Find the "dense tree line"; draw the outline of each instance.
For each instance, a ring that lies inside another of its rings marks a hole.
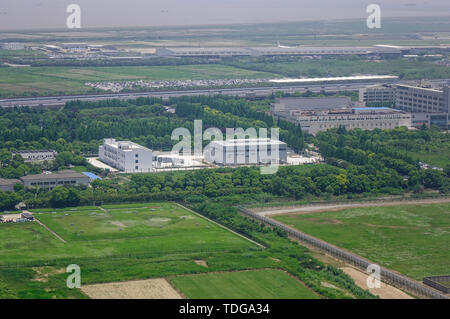
[[[343,127],[319,133],[315,140],[322,154],[328,158],[329,163],[352,170],[360,170],[366,175],[370,172],[375,172],[379,174],[385,172],[392,175],[386,175],[386,179],[398,179],[398,187],[419,191],[425,188],[437,189],[447,193],[449,185],[447,165],[446,170],[430,169],[421,169],[419,162],[412,154],[410,150],[417,149],[417,145],[432,143],[432,136],[437,134],[438,137],[447,138],[448,133],[433,132],[433,130],[427,129],[416,131],[409,131],[404,128],[383,131],[378,129],[371,131],[365,131],[358,129],[347,131]],[[449,146],[441,143],[440,147],[444,150]],[[444,151],[443,157],[447,156]]]

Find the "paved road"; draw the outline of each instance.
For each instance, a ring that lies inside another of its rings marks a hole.
[[[438,199],[407,200],[390,201],[370,202],[353,203],[337,204],[326,204],[318,205],[302,206],[286,208],[269,208],[266,210],[259,210],[256,208],[251,210],[263,216],[269,216],[287,214],[303,214],[316,213],[330,211],[335,211],[350,208],[373,207],[387,206],[408,205],[432,204],[445,203],[450,202],[450,198],[442,198]]]
[[[324,91],[328,92],[349,91],[357,91],[361,88],[371,85],[381,84],[385,82],[369,82],[353,83],[352,82],[339,84],[309,84],[282,86],[262,87],[249,88],[209,89],[168,91],[152,92],[130,93],[108,93],[96,95],[84,95],[64,96],[42,97],[24,98],[4,99],[0,99],[0,107],[28,106],[32,107],[45,106],[56,106],[63,105],[67,102],[76,100],[89,101],[96,101],[112,99],[119,99],[124,100],[131,99],[135,99],[139,97],[156,97],[166,99],[171,97],[205,95],[215,95],[219,94],[246,97],[262,97],[277,92],[291,93],[311,91],[316,92]]]

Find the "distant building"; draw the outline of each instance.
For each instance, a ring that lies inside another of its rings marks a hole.
[[[198,57],[217,58],[231,56],[307,56],[362,55],[393,55],[398,56],[403,53],[400,49],[392,47],[382,47],[378,46],[368,47],[310,47],[306,46],[288,47],[272,46],[274,47],[209,47],[201,48],[197,47],[185,48],[156,48],[156,55],[160,56],[175,57]]]
[[[277,98],[271,107],[271,112],[276,116],[283,114],[288,114],[292,111],[305,110],[316,110],[339,109],[344,109],[348,108],[352,106],[352,100],[348,97],[322,97],[318,98],[314,97],[315,98]]]
[[[24,44],[22,43],[1,43],[0,45],[0,49],[7,50],[24,50],[25,48]]]
[[[89,49],[89,45],[86,43],[62,43],[61,46],[62,49],[68,50],[72,50],[76,51],[81,50],[85,50]]]
[[[25,150],[23,151],[14,151],[13,150],[12,155],[19,155],[23,158],[25,162],[35,162],[48,161],[54,161],[57,154],[57,152],[52,150]]]
[[[25,187],[37,187],[47,189],[52,189],[57,186],[70,185],[89,185],[91,179],[86,175],[69,170],[52,173],[48,173],[33,175],[28,175],[21,178],[21,180]]]
[[[449,86],[445,86],[443,90],[406,85],[395,85],[396,93],[396,100],[395,107],[398,109],[413,113],[449,113],[450,108],[449,104],[450,98],[450,91]]]
[[[384,107],[351,107],[352,104],[349,98],[321,98],[317,99],[290,98],[286,99],[277,99],[271,108],[272,115],[276,118],[285,120],[293,123],[300,124],[303,130],[311,134],[315,134],[321,131],[325,131],[332,128],[345,127],[348,129],[359,128],[365,130],[371,130],[376,128],[383,129],[390,129],[403,126],[411,128],[411,114],[395,109]]]
[[[152,150],[135,143],[128,141],[117,141],[114,139],[105,139],[103,145],[99,146],[99,159],[103,162],[126,173],[131,173],[152,172]]]
[[[365,103],[369,106],[373,105],[380,106],[388,106],[386,105],[393,106],[395,103],[395,95],[396,89],[391,85],[375,85],[377,86],[372,86],[365,88],[361,88],[359,91],[359,101]]]
[[[16,184],[20,184],[22,183],[20,180],[16,179],[6,179],[0,178],[0,191],[14,191],[14,187]]]
[[[450,101],[450,89],[448,85],[444,86],[443,89],[432,88],[431,85],[425,86],[422,84],[421,86],[415,85],[398,84],[396,85],[384,85],[364,88],[360,90],[360,94],[359,99],[369,105],[383,106],[387,104],[394,104],[396,109],[412,113],[412,126],[417,128],[423,126],[437,125],[443,129],[448,129],[449,125]]]
[[[237,139],[221,141],[214,141],[210,143],[210,149],[205,152],[205,160],[208,162],[226,166],[260,164],[267,164],[274,163],[278,164],[287,162],[287,147],[286,143],[280,141],[267,138],[256,138],[254,139]]]

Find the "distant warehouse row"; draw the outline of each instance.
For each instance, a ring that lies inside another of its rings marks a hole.
[[[202,48],[196,47],[186,48],[157,48],[155,54],[159,56],[170,57],[201,57],[216,58],[238,56],[313,56],[340,55],[359,55],[366,56],[370,55],[387,56],[397,56],[404,55],[427,52],[446,52],[450,51],[450,47],[446,46],[408,47],[401,46],[379,45],[364,47],[318,47],[308,46],[284,47],[279,45],[271,47],[208,47]]]

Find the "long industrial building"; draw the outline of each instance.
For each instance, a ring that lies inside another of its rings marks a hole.
[[[114,139],[105,139],[103,145],[99,146],[99,159],[103,162],[126,173],[135,173],[152,172],[152,150],[130,141],[117,141]]]
[[[308,46],[290,47],[281,47],[227,47],[185,48],[156,48],[156,55],[167,57],[202,57],[215,58],[235,56],[312,56],[335,55],[378,55],[382,54],[387,55],[402,55],[402,50],[398,48],[378,46],[366,47],[312,47]]]
[[[20,179],[25,187],[37,187],[47,189],[52,189],[57,186],[72,185],[89,185],[91,179],[86,175],[69,170],[52,173],[48,173],[33,175],[28,175],[20,178]]]
[[[349,98],[314,98],[310,99],[296,98],[277,99],[271,109],[272,115],[276,118],[285,120],[294,123],[300,124],[303,130],[314,135],[321,131],[325,131],[332,128],[344,127],[348,129],[359,128],[365,130],[372,130],[376,128],[383,129],[390,129],[403,126],[411,128],[411,114],[398,110],[385,107],[352,107]]]

